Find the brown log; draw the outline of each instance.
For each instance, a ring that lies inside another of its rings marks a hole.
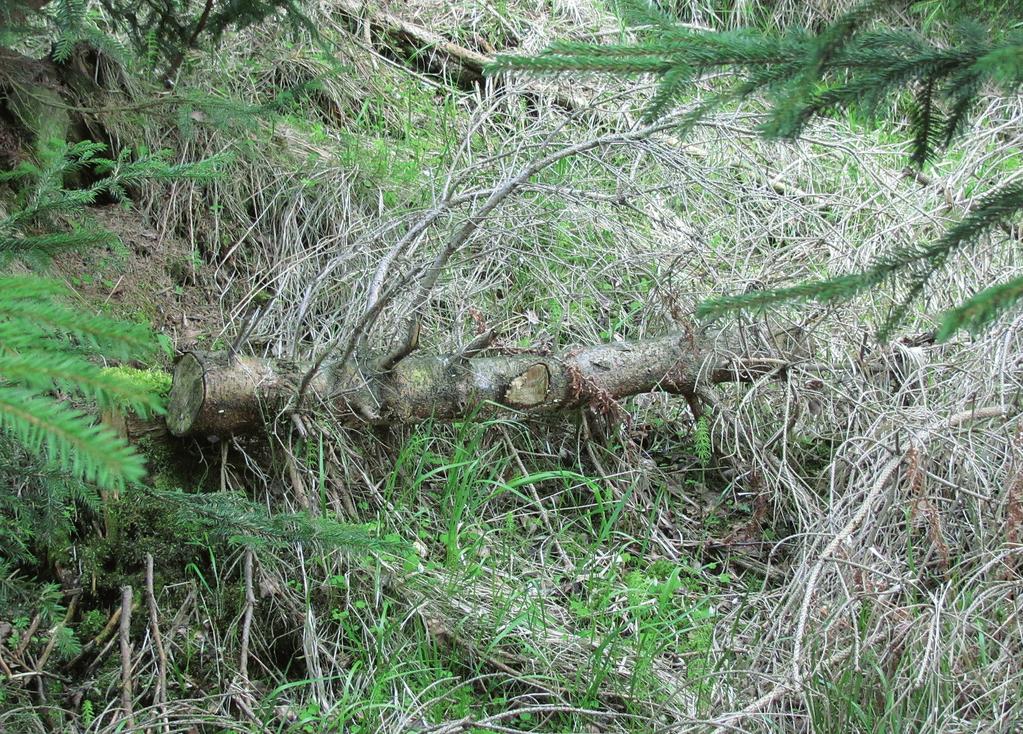
[[[483,417],[509,411],[530,414],[553,412],[586,404],[600,404],[651,391],[690,393],[700,378],[712,381],[742,380],[780,369],[776,360],[737,369],[700,353],[686,336],[674,335],[660,338],[579,348],[555,356],[521,355],[465,359],[458,356],[411,356],[384,374],[368,375],[354,366],[324,368],[309,385],[309,395],[341,422],[387,424]],[[222,436],[259,430],[288,408],[308,366],[262,359],[190,352],[181,357],[175,371],[167,419],[168,429],[175,435]]]

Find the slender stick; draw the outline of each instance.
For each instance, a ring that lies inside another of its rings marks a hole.
[[[158,609],[154,588],[154,563],[152,554],[146,553],[146,562],[145,590],[149,615],[150,629],[158,659],[158,674],[156,686],[154,693],[154,704],[160,709],[164,732],[170,732],[170,727],[166,707],[167,693],[167,658],[160,631]]]
[[[33,636],[38,629],[42,618],[40,613],[36,613],[28,627],[23,634],[19,643],[14,651],[14,659],[20,659],[26,650]]]
[[[45,665],[53,650],[56,644],[58,634],[62,628],[67,626],[73,618],[76,611],[81,592],[79,589],[71,599],[64,618],[62,622],[53,628],[48,643],[42,654],[36,663],[35,668],[36,672],[41,674]]]
[[[122,672],[121,689],[121,703],[128,729],[134,728],[133,697],[132,672],[132,649],[130,639],[130,630],[133,596],[132,587],[126,585],[121,588],[122,596],[120,626],[120,648]]]
[[[554,531],[550,518],[541,500],[534,484],[530,481],[526,485],[543,521],[553,545],[562,562],[564,571],[571,572],[574,566],[573,562],[559,541],[557,535]],[[510,453],[523,476],[528,476],[529,472],[522,459],[506,427],[501,425],[500,430]]]
[[[251,548],[245,550],[244,565],[245,603],[241,637],[241,646],[239,664],[240,677],[243,681],[248,681],[248,663],[250,636],[255,600],[253,588],[253,576],[254,554]]]

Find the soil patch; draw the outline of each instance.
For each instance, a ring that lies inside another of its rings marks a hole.
[[[143,218],[138,211],[119,205],[94,208],[90,213],[97,225],[116,234],[121,244],[112,248],[62,254],[54,260],[54,270],[86,303],[117,317],[132,321],[144,321],[170,338],[176,350],[185,350],[199,346],[210,346],[221,332],[225,320],[218,304],[210,302],[211,289],[204,282],[202,262],[194,256],[189,244],[171,234],[162,233]]]

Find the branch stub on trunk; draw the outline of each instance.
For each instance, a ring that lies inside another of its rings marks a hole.
[[[512,380],[505,394],[505,402],[512,407],[529,408],[543,403],[549,393],[550,379],[550,374],[546,364],[538,363],[533,365]]]

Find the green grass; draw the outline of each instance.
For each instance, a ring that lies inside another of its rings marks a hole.
[[[669,695],[668,681],[657,673],[655,661],[667,651],[684,659],[684,688],[700,706],[711,683],[710,644],[716,622],[714,597],[739,583],[715,564],[646,561],[642,540],[628,536],[630,492],[616,498],[606,481],[540,460],[523,475],[501,438],[503,422],[466,423],[449,426],[425,424],[410,430],[395,449],[393,468],[379,489],[384,502],[396,511],[388,525],[417,549],[402,565],[403,586],[420,589],[426,601],[421,618],[406,616],[386,592],[379,602],[367,596],[361,574],[330,577],[328,597],[310,600],[330,618],[325,636],[338,639],[350,676],[341,687],[344,692],[329,712],[309,705],[301,709],[302,726],[374,732],[393,710],[419,706],[424,718],[433,721],[485,716],[505,710],[517,685],[489,661],[507,661],[515,667],[556,654],[534,643],[555,632],[583,641],[586,651],[572,673],[550,667],[536,680],[568,692],[573,706],[598,706],[609,687],[636,701],[655,701]],[[533,564],[538,549],[557,541],[566,549],[583,581],[574,580],[573,568],[558,577],[567,590],[563,595],[523,578],[506,578],[500,570],[511,564]],[[586,725],[586,717],[558,716],[518,720],[509,725],[529,731],[565,731]],[[484,602],[474,615],[438,634],[429,619],[458,619],[444,611],[445,599]],[[558,524],[547,527],[536,507],[533,488]],[[634,543],[635,552],[619,552],[625,538]],[[319,464],[319,450],[308,453],[311,469]],[[530,438],[514,429],[517,444]],[[480,684],[465,683],[483,675]]]

